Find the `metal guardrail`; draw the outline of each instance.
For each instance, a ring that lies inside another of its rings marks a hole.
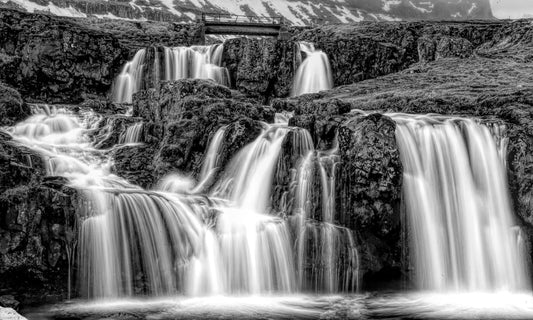
[[[281,25],[285,24],[285,20],[283,16],[271,17],[264,17],[240,15],[220,13],[201,13],[201,22],[231,23],[237,24],[242,23],[247,23],[275,25]]]

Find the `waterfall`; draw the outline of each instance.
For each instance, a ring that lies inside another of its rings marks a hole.
[[[140,123],[136,123],[133,125],[128,127],[125,132],[123,132],[119,138],[119,143],[122,144],[135,143],[139,143],[141,140],[142,131],[143,127],[143,122],[138,122]]]
[[[135,55],[133,59],[125,64],[121,72],[115,80],[113,91],[113,101],[119,103],[131,103],[133,94],[140,90],[141,90],[143,81],[146,50],[141,48]]]
[[[154,296],[178,294],[199,295],[224,294],[261,294],[273,292],[293,292],[297,290],[289,225],[286,219],[273,215],[268,211],[272,179],[283,139],[289,130],[284,127],[266,124],[263,134],[238,154],[233,161],[236,169],[229,170],[222,185],[231,186],[228,192],[210,196],[194,194],[191,190],[194,182],[182,175],[173,175],[162,181],[157,190],[144,190],[110,173],[111,152],[94,149],[88,133],[97,129],[102,119],[90,111],[82,111],[79,117],[66,109],[60,109],[55,112],[40,112],[9,130],[14,139],[40,152],[47,164],[49,174],[67,177],[71,184],[91,200],[91,205],[80,213],[80,227],[78,245],[79,272],[78,289],[85,297],[104,298],[148,294]],[[216,156],[208,152],[205,167],[207,173],[216,165]],[[217,151],[224,128],[214,136],[213,153]]]
[[[202,166],[198,181],[199,181],[197,188],[196,186],[195,192],[202,191],[213,179],[215,175],[218,168],[219,154],[222,147],[223,141],[225,134],[226,130],[226,126],[222,126],[222,127],[218,129],[213,137],[210,142]]]
[[[113,91],[113,101],[119,103],[132,103],[132,98],[133,94],[142,89],[144,84],[149,76],[148,72],[151,72],[154,81],[153,86],[163,80],[196,79],[211,79],[222,85],[229,86],[230,84],[229,72],[222,64],[223,44],[215,44],[217,45],[182,47],[163,47],[163,58],[161,62],[159,50],[155,49],[152,64],[147,59],[146,49],[141,49],[137,52],[132,60],[127,62],[119,75],[115,80]],[[151,66],[152,70],[146,70],[147,66]],[[160,68],[163,63],[163,69]]]
[[[335,193],[336,181],[335,176],[339,160],[337,144],[329,151],[315,151],[308,131],[301,130],[302,134],[297,135],[299,142],[292,142],[296,146],[295,152],[303,156],[297,168],[296,179],[296,189],[294,193],[294,206],[291,213],[296,220],[297,271],[299,287],[305,290],[332,293],[342,291],[356,291],[358,287],[358,276],[359,258],[352,231],[335,224],[336,209],[335,204]],[[313,214],[313,201],[318,169],[318,180],[321,191],[318,196],[322,205],[318,215]]]
[[[416,268],[416,278],[420,288],[442,291],[515,291],[528,288],[527,268],[520,244],[520,236],[514,223],[507,183],[504,159],[506,144],[501,135],[495,135],[489,126],[468,119],[392,114],[392,118],[397,122],[397,139],[404,168],[404,197],[412,240],[412,247]]]
[[[323,51],[315,49],[314,45],[312,43],[304,42],[298,42],[298,58],[300,64],[295,74],[291,96],[298,96],[307,93],[313,93],[333,88],[333,79],[330,65],[328,57]]]
[[[229,86],[229,74],[227,69],[221,66],[222,60],[223,45],[213,45],[209,46],[200,46],[164,48],[165,66],[165,80],[175,80],[188,78],[207,79],[211,79],[223,85]]]

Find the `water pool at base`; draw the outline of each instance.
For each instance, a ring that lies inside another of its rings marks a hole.
[[[85,320],[110,319],[131,320],[144,319],[157,320],[184,319],[533,319],[533,295],[529,293],[464,293],[399,292],[395,293],[384,293],[349,295],[330,295],[326,296],[312,295],[272,296],[241,296],[180,297],[95,301],[89,302],[80,300],[28,310],[24,315],[29,319],[81,319]]]

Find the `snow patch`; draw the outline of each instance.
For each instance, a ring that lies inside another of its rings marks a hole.
[[[473,11],[477,8],[477,4],[475,3],[473,3],[471,7],[468,11],[468,15],[471,15]]]
[[[418,10],[423,13],[429,13],[432,11],[430,10],[416,6],[412,1],[409,1],[409,4],[414,8]]]
[[[50,13],[58,16],[77,17],[88,17],[85,13],[79,11],[71,6],[67,7],[59,7],[52,3],[45,6],[32,2],[28,0],[0,0],[0,2],[5,3],[11,2],[16,4],[22,7],[27,11],[32,13],[36,11],[46,11]]]
[[[387,12],[389,12],[391,10],[391,6],[397,6],[401,4],[402,2],[402,0],[384,0],[382,9]]]
[[[182,13],[178,11],[174,8],[174,1],[172,0],[159,0],[159,2],[167,8],[169,12],[179,17],[183,16],[182,15]]]
[[[108,14],[96,14],[92,15],[100,19],[110,19],[117,20],[134,21],[147,21],[147,19],[145,18],[134,19],[121,17],[115,15],[111,13],[106,13]]]

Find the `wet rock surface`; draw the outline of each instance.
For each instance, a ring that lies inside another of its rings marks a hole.
[[[43,298],[48,301],[64,300],[68,296],[69,272],[74,262],[74,250],[77,239],[77,214],[85,204],[76,190],[67,187],[64,180],[51,177],[44,177],[46,173],[40,156],[28,149],[19,145],[8,136],[0,132],[0,161],[1,165],[0,176],[0,283],[0,295],[7,293],[14,299],[0,298],[0,305],[15,307],[15,302],[4,303],[9,300],[17,300],[24,304],[41,303]]]
[[[505,124],[509,143],[507,157],[509,183],[517,219],[531,244],[531,206],[532,200],[531,149],[533,145],[532,117],[533,97],[532,77],[533,65],[529,54],[532,44],[533,29],[529,23],[518,23],[504,26],[489,32],[493,25],[471,30],[463,38],[467,41],[444,37],[437,41],[427,39],[417,42],[421,61],[402,71],[315,94],[283,100],[275,100],[273,106],[278,110],[289,109],[296,113],[290,123],[310,129],[316,144],[323,129],[317,126],[317,119],[324,119],[326,115],[330,117],[350,118],[352,113],[347,110],[361,110],[365,113],[378,113],[397,112],[420,114],[434,113],[496,120]],[[387,236],[383,234],[400,215],[398,204],[398,184],[401,180],[389,179],[396,192],[389,194],[390,199],[380,212],[385,213],[384,217],[392,217],[386,212],[393,212],[393,218],[373,225],[364,219],[373,216],[366,214],[358,217],[360,223],[358,231],[362,238],[362,243],[375,243],[379,236],[384,237],[389,244],[400,243],[404,237],[397,229]],[[376,246],[377,256],[382,256],[381,260],[398,266],[399,250],[386,246]],[[363,270],[369,270],[379,264],[379,260],[363,261]],[[362,148],[369,151],[371,157],[380,153],[373,149],[375,141]],[[359,193],[372,192],[372,188],[364,188]],[[330,121],[328,126],[335,127],[339,121]],[[407,274],[408,265],[402,264],[403,273]],[[324,105],[333,107],[324,114]],[[339,132],[341,138],[344,129],[342,123]],[[387,169],[394,170],[394,165],[389,165]],[[374,162],[370,167],[379,168]],[[369,180],[377,184],[379,179]],[[476,46],[471,53],[471,44]],[[332,106],[343,106],[342,110]],[[401,272],[396,272],[398,280]]]
[[[134,96],[133,114],[145,121],[142,140],[145,145],[120,148],[116,151],[116,160],[115,167],[116,173],[144,186],[151,186],[161,177],[171,172],[198,173],[210,139],[221,126],[231,125],[225,138],[228,140],[222,152],[221,165],[225,165],[230,159],[230,154],[258,135],[260,125],[258,121],[273,122],[275,112],[272,108],[251,103],[240,94],[209,80],[179,80],[162,83],[161,88],[142,91]]]
[[[223,64],[229,70],[232,86],[243,93],[248,94],[257,98],[261,101],[266,101],[271,97],[281,97],[289,95],[292,85],[293,78],[297,67],[296,62],[296,49],[294,41],[283,41],[275,39],[259,39],[238,38],[229,40],[224,43]]]
[[[40,14],[33,14],[10,9],[0,9],[0,74],[0,80],[16,88],[27,99],[51,103],[78,103],[91,97],[105,97],[110,91],[113,80],[127,60],[131,58],[137,49],[155,44],[178,45],[189,45],[197,42],[197,31],[194,26],[181,27],[171,24],[162,25],[138,22],[86,21],[88,20],[56,17]]]
[[[341,161],[338,185],[338,207],[339,219],[342,225],[356,231],[360,236],[360,261],[362,268],[360,272],[364,275],[370,272],[374,272],[395,267],[399,269],[401,265],[401,244],[398,240],[400,236],[401,228],[400,204],[401,196],[402,167],[395,135],[396,123],[387,117],[377,113],[366,116],[359,116],[353,117],[342,123],[338,129],[340,156]]]
[[[13,125],[27,117],[30,113],[30,110],[26,103],[22,99],[20,93],[16,90],[0,82],[0,126],[8,126]]]

